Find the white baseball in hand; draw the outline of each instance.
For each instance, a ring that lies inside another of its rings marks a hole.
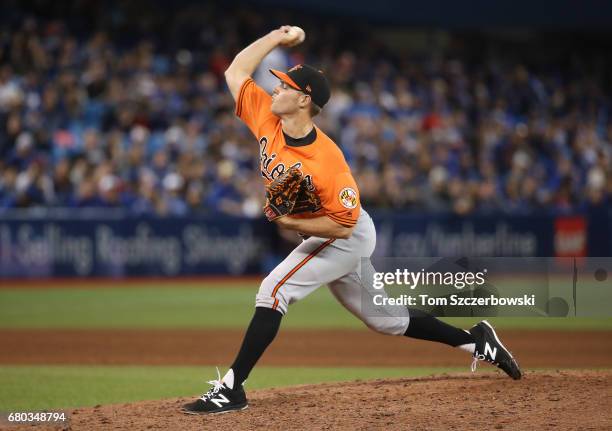
[[[295,46],[301,43],[305,40],[305,33],[303,29],[297,26],[291,26],[287,33],[289,40],[284,43],[284,46],[291,47]]]

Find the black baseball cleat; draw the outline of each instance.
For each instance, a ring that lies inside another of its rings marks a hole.
[[[182,411],[187,414],[216,414],[227,413],[233,411],[245,410],[248,406],[245,392],[242,386],[235,390],[231,389],[224,384],[218,375],[218,380],[209,381],[208,383],[214,386],[210,390],[201,397],[190,403],[183,405]]]
[[[475,348],[474,359],[472,363],[472,371],[475,371],[479,360],[488,362],[496,366],[502,370],[512,378],[516,380],[521,379],[522,372],[517,362],[512,355],[501,342],[492,326],[485,320],[472,327],[469,331],[475,340]]]

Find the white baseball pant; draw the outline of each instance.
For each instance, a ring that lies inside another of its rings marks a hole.
[[[361,208],[360,216],[350,238],[346,239],[333,239],[310,237],[297,246],[262,282],[256,298],[256,306],[276,309],[285,315],[289,305],[305,297],[323,284],[327,284],[331,292],[341,304],[370,328],[378,332],[391,335],[403,335],[407,330],[409,319],[405,308],[401,306],[376,306],[376,312],[372,312],[372,306],[364,307],[364,301],[371,301],[374,295],[386,295],[384,290],[377,290],[372,287],[372,280],[374,269],[369,259],[374,250],[376,242],[376,232],[371,217]]]

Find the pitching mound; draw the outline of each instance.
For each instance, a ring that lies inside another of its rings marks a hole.
[[[432,377],[310,385],[254,391],[249,392],[250,408],[242,412],[210,416],[193,416],[179,413],[180,406],[191,399],[185,398],[78,409],[72,414],[72,429],[81,430],[157,430],[251,430],[255,429],[276,430],[336,429],[351,430],[454,430],[473,429],[540,430],[593,430],[612,429],[612,419],[609,412],[612,405],[612,373],[601,371],[562,371],[558,372],[528,372],[522,381],[514,381],[498,373],[457,374]]]

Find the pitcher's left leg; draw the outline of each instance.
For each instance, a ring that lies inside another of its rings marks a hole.
[[[478,360],[484,360],[498,367],[514,379],[520,379],[522,374],[519,365],[512,355],[501,342],[492,326],[486,321],[480,322],[468,331],[452,326],[421,310],[402,306],[380,305],[387,296],[384,289],[374,289],[372,280],[374,269],[369,259],[364,259],[355,271],[329,284],[330,291],[341,304],[373,330],[387,335],[402,335],[413,338],[438,342],[463,349],[471,353],[474,359],[472,366],[473,371]],[[379,300],[375,301],[375,296],[379,296]]]

